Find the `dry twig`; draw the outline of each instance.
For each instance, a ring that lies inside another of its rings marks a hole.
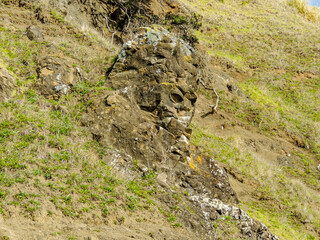
[[[219,101],[220,100],[219,96],[217,92],[214,88],[210,88],[206,86],[204,82],[203,83],[202,79],[199,79],[199,81],[206,90],[210,90],[214,92],[217,98],[216,101],[215,105],[210,105],[208,106],[212,107],[212,111],[209,113],[215,113],[218,107]]]

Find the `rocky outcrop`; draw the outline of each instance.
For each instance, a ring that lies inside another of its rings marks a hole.
[[[142,166],[141,171],[145,173],[155,169],[158,173],[158,184],[167,191],[174,192],[170,186],[174,185],[179,187],[190,194],[190,200],[207,224],[199,227],[201,231],[207,234],[208,239],[214,239],[212,223],[220,215],[230,216],[240,221],[239,226],[243,235],[248,237],[259,236],[266,236],[259,226],[241,210],[230,206],[238,203],[237,197],[234,191],[230,186],[227,172],[213,159],[204,155],[198,150],[193,148],[189,142],[192,131],[189,126],[194,113],[197,96],[196,92],[198,87],[199,73],[205,71],[205,63],[197,52],[188,44],[172,35],[160,27],[155,26],[150,28],[142,28],[136,35],[134,39],[124,44],[116,62],[109,71],[106,85],[115,91],[108,91],[97,97],[91,96],[94,102],[86,115],[82,118],[82,123],[89,128],[93,136],[102,146],[118,150],[138,160]],[[222,203],[232,210],[225,211],[219,208]],[[186,225],[195,226],[195,221],[189,223],[186,218]],[[234,212],[239,212],[239,217],[230,214]],[[264,237],[263,239],[277,239]],[[215,204],[217,200],[220,204]],[[212,215],[217,217],[207,217]]]
[[[16,85],[15,82],[15,78],[5,69],[0,66],[0,102],[7,101],[10,97],[12,92]]]
[[[116,90],[107,92],[96,99],[90,111],[82,120],[83,124],[89,127],[95,139],[104,146],[118,149],[141,161],[149,169],[154,169],[172,177],[167,181],[179,182],[182,187],[196,189],[201,192],[205,189],[211,189],[216,197],[228,202],[237,202],[236,196],[229,184],[227,175],[224,170],[220,168],[215,161],[205,156],[191,146],[189,141],[191,133],[189,126],[194,112],[197,97],[196,93],[197,87],[198,69],[205,66],[198,53],[186,43],[159,27],[142,28],[133,40],[125,43],[116,62],[108,74],[107,85]]]
[[[165,141],[160,149],[163,149],[164,153],[156,154],[161,159],[170,152],[170,157],[181,161],[185,161],[190,152],[187,146],[190,133],[188,126],[190,124],[194,111],[194,105],[197,97],[195,92],[197,88],[197,70],[200,60],[199,56],[194,53],[191,47],[181,40],[174,37],[164,30],[155,28],[144,28],[137,35],[135,39],[126,43],[120,53],[117,61],[114,65],[108,77],[108,85],[115,89],[121,89],[122,95],[127,95],[140,111],[150,119],[145,122],[154,122],[155,131],[150,131],[157,135],[161,135]],[[107,100],[107,104],[112,105],[112,100]]]
[[[223,203],[220,199],[213,199],[209,196],[205,194],[206,195],[195,195],[191,196],[188,198],[201,208],[204,219],[208,221],[212,215],[211,212],[215,211],[221,216],[225,216],[230,217],[238,222],[238,226],[240,229],[242,234],[248,238],[260,240],[279,240],[279,238],[269,232],[268,228],[263,224],[255,220],[248,216],[244,211],[239,208]]]

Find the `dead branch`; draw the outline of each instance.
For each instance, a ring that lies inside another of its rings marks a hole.
[[[122,10],[123,10],[126,15],[128,19],[128,24],[127,22],[126,31],[129,27],[131,19],[128,13],[128,9],[119,1],[118,0],[119,5],[120,5]]]
[[[218,94],[216,90],[214,88],[210,88],[206,86],[204,82],[203,82],[201,78],[199,79],[198,80],[206,90],[210,90],[214,92],[217,98],[216,101],[215,105],[210,105],[208,106],[212,107],[212,111],[209,113],[215,113],[217,110],[219,102],[220,99]]]
[[[215,106],[214,107],[214,111],[216,111],[218,107],[219,102],[219,98],[218,94],[214,88],[212,88],[216,96],[217,97]]]
[[[112,31],[109,25],[109,22],[108,17],[107,17],[103,14],[101,14],[102,16],[105,20],[105,22],[109,32],[111,33],[115,33],[117,31]]]
[[[112,45],[114,40],[114,35],[115,35],[117,31],[114,31],[112,35],[112,43],[111,41]]]

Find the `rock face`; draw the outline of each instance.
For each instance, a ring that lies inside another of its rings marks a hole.
[[[212,215],[211,213],[213,209],[220,215],[230,217],[238,221],[238,226],[240,229],[242,234],[248,238],[260,240],[279,240],[279,238],[269,232],[267,227],[263,224],[249,217],[244,211],[239,208],[232,206],[228,205],[217,199],[213,199],[205,195],[201,196],[195,195],[188,198],[201,208],[203,216],[207,221]]]
[[[115,89],[119,89],[128,96],[130,95],[130,100],[134,102],[139,110],[151,120],[145,122],[154,122],[154,131],[147,131],[156,135],[161,135],[164,141],[161,145],[164,153],[160,153],[158,157],[162,158],[169,153],[170,157],[184,162],[186,157],[190,155],[190,151],[187,147],[190,134],[188,127],[191,121],[194,111],[194,105],[197,98],[195,92],[197,88],[197,70],[200,60],[199,56],[195,54],[191,47],[181,40],[176,38],[163,29],[155,27],[156,28],[144,28],[137,34],[135,39],[124,44],[123,48],[108,77],[108,85]],[[112,100],[107,100],[108,104],[112,105]]]
[[[0,66],[0,102],[7,101],[11,95],[11,91],[15,88],[15,80],[13,76],[5,69]]]
[[[152,113],[158,116],[164,128],[177,136],[184,131],[183,127],[187,127],[191,121],[194,109],[194,104],[197,98],[195,92],[197,89],[197,76],[198,72],[197,68],[201,60],[191,47],[183,41],[176,38],[162,29],[143,28],[137,36],[135,40],[127,42],[123,47],[117,61],[109,75],[110,85],[116,89],[123,88],[130,85],[135,85],[134,93],[136,101],[141,109]],[[179,132],[170,131],[170,129],[175,129]]]

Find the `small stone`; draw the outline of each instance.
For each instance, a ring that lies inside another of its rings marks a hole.
[[[40,90],[41,94],[50,99],[59,99],[60,96],[68,94],[72,87],[76,81],[76,79],[79,80],[79,76],[75,75],[77,73],[72,70],[68,61],[64,59],[49,56],[39,59],[39,65],[37,69],[38,77],[36,84],[36,89]]]
[[[140,169],[143,173],[145,175],[149,173],[149,169],[145,166],[146,165],[140,164]]]
[[[167,130],[173,134],[178,137],[179,136],[183,135],[183,134],[185,131],[185,126],[182,125],[177,119],[173,118],[172,118],[168,125]]]
[[[167,174],[163,173],[161,173],[157,176],[157,180],[161,181],[166,183],[167,179]]]
[[[31,40],[38,42],[44,41],[44,39],[41,28],[36,26],[29,26],[26,30],[27,37]]]
[[[98,240],[98,238],[93,236],[90,236],[84,239],[88,240]]]

